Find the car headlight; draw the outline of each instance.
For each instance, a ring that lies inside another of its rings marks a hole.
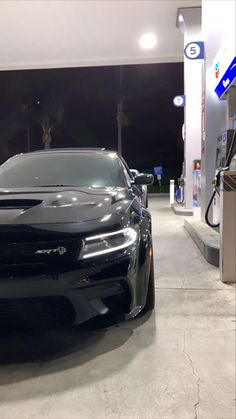
[[[80,259],[85,259],[102,255],[123,249],[124,249],[130,246],[136,241],[137,237],[137,232],[132,228],[128,227],[121,230],[109,233],[106,233],[94,236],[88,237],[83,240],[83,243],[79,258]]]

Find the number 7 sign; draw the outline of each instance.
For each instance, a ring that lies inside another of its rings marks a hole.
[[[200,41],[195,41],[197,42],[191,42],[186,45],[184,51],[185,56],[189,59],[193,60],[198,59],[203,59],[204,57],[204,42]]]
[[[185,105],[185,95],[178,95],[174,97],[173,102],[174,106],[180,107],[184,107]]]

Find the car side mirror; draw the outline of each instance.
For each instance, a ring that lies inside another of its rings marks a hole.
[[[152,185],[154,181],[154,176],[152,174],[140,173],[135,178],[134,183],[137,185]]]

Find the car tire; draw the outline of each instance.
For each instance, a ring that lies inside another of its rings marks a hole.
[[[154,269],[154,265],[153,256],[152,258],[150,272],[149,278],[148,289],[147,294],[146,303],[142,311],[142,314],[144,314],[154,309],[155,307],[155,282]]]

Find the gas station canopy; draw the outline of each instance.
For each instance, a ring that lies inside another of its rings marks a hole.
[[[183,41],[181,33],[176,27],[177,8],[200,6],[201,0],[186,0],[131,1],[109,0],[105,1],[37,0],[1,0],[0,5],[0,70],[70,67],[101,65],[151,63],[183,61]],[[154,33],[157,39],[157,46],[153,49],[145,50],[140,47],[139,40],[144,33]]]

